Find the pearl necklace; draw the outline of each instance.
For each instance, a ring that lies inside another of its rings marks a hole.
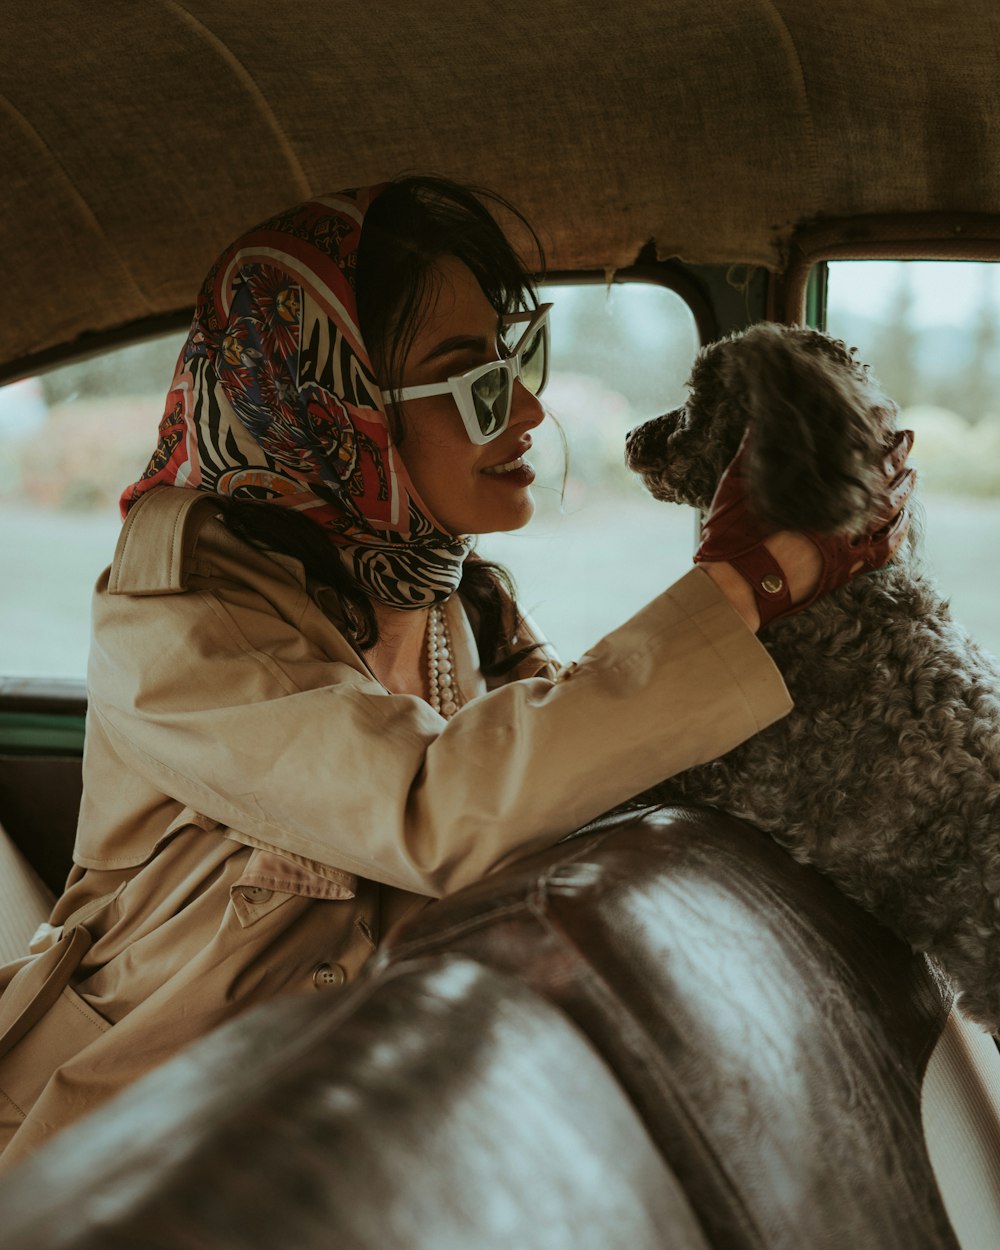
[[[430,606],[427,627],[427,651],[429,698],[430,706],[447,720],[457,711],[461,701],[455,680],[453,657],[443,604],[436,603]]]

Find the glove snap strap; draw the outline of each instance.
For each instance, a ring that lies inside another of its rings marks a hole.
[[[725,556],[726,561],[734,567],[748,584],[754,593],[760,618],[760,626],[764,627],[777,617],[790,611],[793,607],[784,572],[766,547],[761,544],[744,553]]]

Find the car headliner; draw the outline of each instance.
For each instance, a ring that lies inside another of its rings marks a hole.
[[[229,239],[275,210],[317,193],[424,169],[493,187],[517,203],[541,231],[551,270],[610,269],[629,264],[650,240],[659,254],[698,263],[751,263],[781,269],[795,227],[820,219],[912,212],[996,213],[1000,199],[999,8],[994,0],[822,0],[629,0],[616,5],[585,0],[437,0],[433,3],[242,0],[105,0],[94,6],[71,0],[8,0],[0,49],[0,191],[7,314],[0,329],[0,374],[41,355],[76,351],[100,333],[160,324],[185,313],[212,258]]]

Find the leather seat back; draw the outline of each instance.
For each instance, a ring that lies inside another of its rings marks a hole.
[[[216,1250],[325,1250],[334,1245],[359,1250],[496,1250],[536,1246],[551,1250],[605,1250],[613,1244],[636,1250],[709,1250],[681,1191],[610,1072],[560,1012],[514,980],[468,961],[439,959],[394,967],[380,980],[363,980],[345,994],[273,1002],[219,1030],[59,1137],[0,1182],[0,1246],[5,1250],[167,1250],[209,1246]]]
[[[684,808],[613,819],[421,912],[383,947],[382,961],[450,951],[514,973],[569,1014],[620,1079],[689,1199],[712,1245],[733,1250],[859,1250],[954,1250],[957,1244],[939,1195],[921,1129],[920,1089],[924,1068],[946,1020],[952,996],[936,982],[929,965],[824,880],[751,827],[714,811]]]

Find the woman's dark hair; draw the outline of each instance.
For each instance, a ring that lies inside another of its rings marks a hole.
[[[401,386],[403,366],[418,330],[435,281],[435,264],[443,257],[455,257],[470,269],[490,304],[500,316],[537,307],[536,287],[527,269],[485,204],[491,202],[520,223],[534,248],[537,273],[545,267],[540,240],[521,213],[500,196],[481,188],[464,187],[436,177],[408,177],[394,182],[371,204],[365,217],[357,258],[356,291],[360,333],[371,355],[373,367],[383,390],[394,392]],[[397,443],[405,434],[395,406],[390,411]]]
[[[492,203],[521,223],[534,248],[537,273],[545,267],[541,244],[523,215],[499,195],[432,177],[406,177],[393,182],[375,199],[366,213],[356,263],[355,284],[360,330],[382,390],[399,390],[404,362],[420,324],[435,278],[435,263],[443,257],[455,257],[470,269],[491,304],[500,315],[535,307],[538,302],[530,273],[485,205]],[[355,644],[366,650],[378,642],[377,620],[368,595],[337,556],[325,535],[301,514],[283,509],[229,500],[223,503],[228,526],[250,541],[300,558],[310,578],[334,588],[342,601]],[[503,567],[473,556],[465,561],[458,591],[468,611],[477,640],[483,674],[493,676],[509,672],[529,651],[517,650],[518,615],[512,578]],[[393,437],[398,443],[406,436],[397,408],[389,406]]]

